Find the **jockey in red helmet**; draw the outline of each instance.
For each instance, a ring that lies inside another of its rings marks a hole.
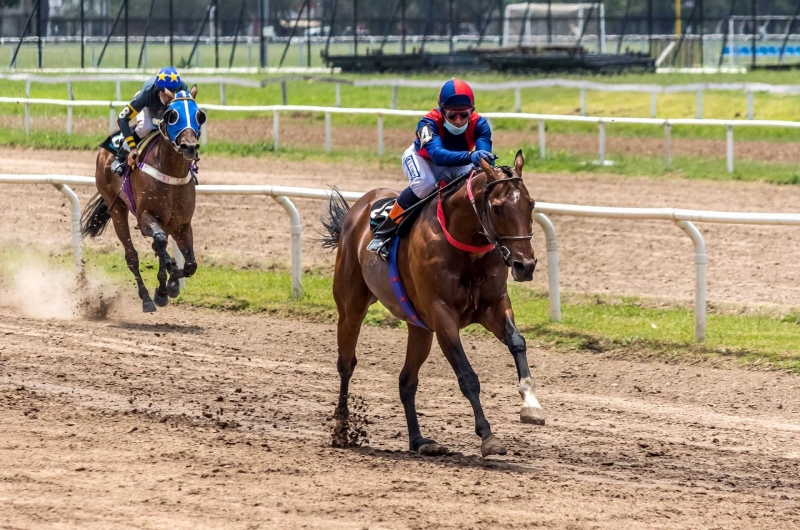
[[[473,91],[466,82],[453,78],[445,83],[439,93],[438,106],[423,117],[417,125],[415,142],[402,154],[402,169],[409,181],[409,186],[402,191],[387,218],[375,232],[374,238],[368,246],[369,251],[378,252],[384,259],[388,253],[388,244],[405,210],[435,190],[440,181],[448,181],[468,171],[483,158],[491,163],[495,158],[491,151],[492,147],[491,130],[488,122],[475,111]]]

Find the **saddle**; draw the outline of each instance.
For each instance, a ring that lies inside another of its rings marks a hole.
[[[471,170],[453,179],[441,188],[438,188],[423,198],[404,212],[403,217],[392,239],[396,237],[401,238],[408,234],[419,214],[427,203],[436,198],[439,194],[458,187],[463,182],[464,182],[471,172]],[[387,218],[389,213],[397,200],[396,196],[377,200],[370,206],[370,229],[373,234]],[[392,244],[391,240],[388,244]]]
[[[118,130],[105,139],[99,146],[115,155],[117,155],[122,148],[128,145],[125,143],[124,134]],[[136,145],[141,152],[150,144],[159,132],[158,129],[155,129]]]

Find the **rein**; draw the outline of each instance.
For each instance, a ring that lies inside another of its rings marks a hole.
[[[522,180],[522,177],[510,177],[487,182],[482,189],[483,201],[479,212],[472,189],[472,180],[476,172],[474,169],[467,178],[467,195],[482,229],[479,233],[489,240],[488,245],[478,246],[468,245],[457,240],[450,234],[446,227],[446,221],[443,208],[442,193],[446,187],[441,181],[437,206],[437,218],[447,240],[451,245],[460,250],[471,253],[482,254],[487,253],[498,247],[505,265],[511,267],[509,261],[511,252],[501,241],[506,240],[532,240],[533,234],[515,236],[495,234],[491,216],[487,214],[488,192],[491,187],[498,184]],[[483,222],[486,217],[486,223]]]

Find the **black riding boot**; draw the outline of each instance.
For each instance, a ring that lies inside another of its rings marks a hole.
[[[123,175],[129,153],[129,151],[127,151],[122,148],[120,148],[117,153],[114,161],[111,166],[111,171],[119,176]]]
[[[389,244],[397,231],[398,225],[392,217],[387,215],[386,219],[383,222],[375,231],[373,238],[367,247],[367,250],[375,253],[383,259],[388,259],[389,253]]]

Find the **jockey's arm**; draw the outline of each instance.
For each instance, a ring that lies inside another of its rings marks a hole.
[[[478,121],[475,128],[475,151],[485,151],[492,152],[492,133],[488,122],[485,118],[481,117]],[[493,160],[489,162],[494,167],[494,162]]]
[[[141,90],[134,98],[119,114],[117,122],[120,129],[124,136],[126,142],[131,149],[135,147],[134,133],[130,126],[130,121],[143,110],[147,103],[146,94]]]
[[[456,167],[470,164],[469,151],[451,151],[445,148],[441,138],[438,133],[438,129],[435,123],[426,119],[422,119],[418,124],[417,135],[420,147],[426,149],[429,157],[434,164],[444,167]]]

